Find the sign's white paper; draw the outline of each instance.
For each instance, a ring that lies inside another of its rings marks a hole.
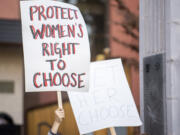
[[[82,93],[68,92],[68,93],[73,110],[79,130],[81,134],[92,132],[101,129],[110,127],[129,126],[139,126],[142,124],[134,101],[124,72],[122,64],[120,59],[113,59],[115,60],[110,60],[98,62],[91,63],[90,68],[90,89],[88,93]]]
[[[82,16],[78,8],[72,5],[56,1],[20,1],[21,13],[22,26],[23,44],[24,58],[25,72],[25,82],[26,92],[49,91],[66,91],[70,90],[75,91],[88,91],[89,86],[88,85],[89,80],[88,79],[89,74],[90,56],[89,41],[86,26]]]

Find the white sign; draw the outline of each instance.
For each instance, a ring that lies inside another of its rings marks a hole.
[[[66,91],[70,90],[77,91],[88,91],[89,86],[88,85],[89,80],[88,79],[89,74],[90,56],[89,41],[86,26],[82,16],[78,8],[72,5],[56,1],[20,1],[21,11],[22,28],[23,42],[24,59],[25,69],[25,80],[26,92],[47,91],[60,91],[58,90]]]
[[[68,93],[73,110],[79,130],[81,134],[92,132],[101,129],[110,127],[129,126],[139,126],[142,124],[134,101],[127,81],[125,75],[122,64],[120,59],[113,59],[115,60],[110,60],[98,62],[91,63],[90,70],[90,89],[88,93],[82,93],[68,92]]]

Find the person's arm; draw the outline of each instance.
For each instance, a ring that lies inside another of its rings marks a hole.
[[[64,117],[64,110],[59,108],[55,111],[55,120],[51,129],[49,133],[47,134],[50,135],[56,135],[59,127]]]

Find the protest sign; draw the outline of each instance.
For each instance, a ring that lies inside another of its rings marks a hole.
[[[112,127],[127,126],[138,126],[142,124],[134,101],[124,72],[122,64],[120,59],[113,59],[115,60],[110,60],[91,63],[90,68],[90,88],[88,93],[82,93],[68,92],[69,97],[73,110],[79,130],[81,134],[92,132],[100,129]]]
[[[82,16],[78,8],[72,5],[61,2],[55,1],[20,1],[21,13],[22,26],[23,46],[24,55],[25,75],[25,82],[26,92],[49,91],[66,91],[70,90],[77,91],[88,91],[88,81],[89,72],[90,56],[89,41],[86,26]]]

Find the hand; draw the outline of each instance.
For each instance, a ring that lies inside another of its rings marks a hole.
[[[62,121],[65,116],[64,114],[64,110],[59,108],[55,110],[55,120],[51,129],[51,132],[54,134],[56,134],[60,125]]]
[[[57,110],[56,108],[55,115],[55,122],[59,123],[60,124],[63,120],[64,116],[65,118],[64,111],[64,110],[60,108],[58,108]]]

